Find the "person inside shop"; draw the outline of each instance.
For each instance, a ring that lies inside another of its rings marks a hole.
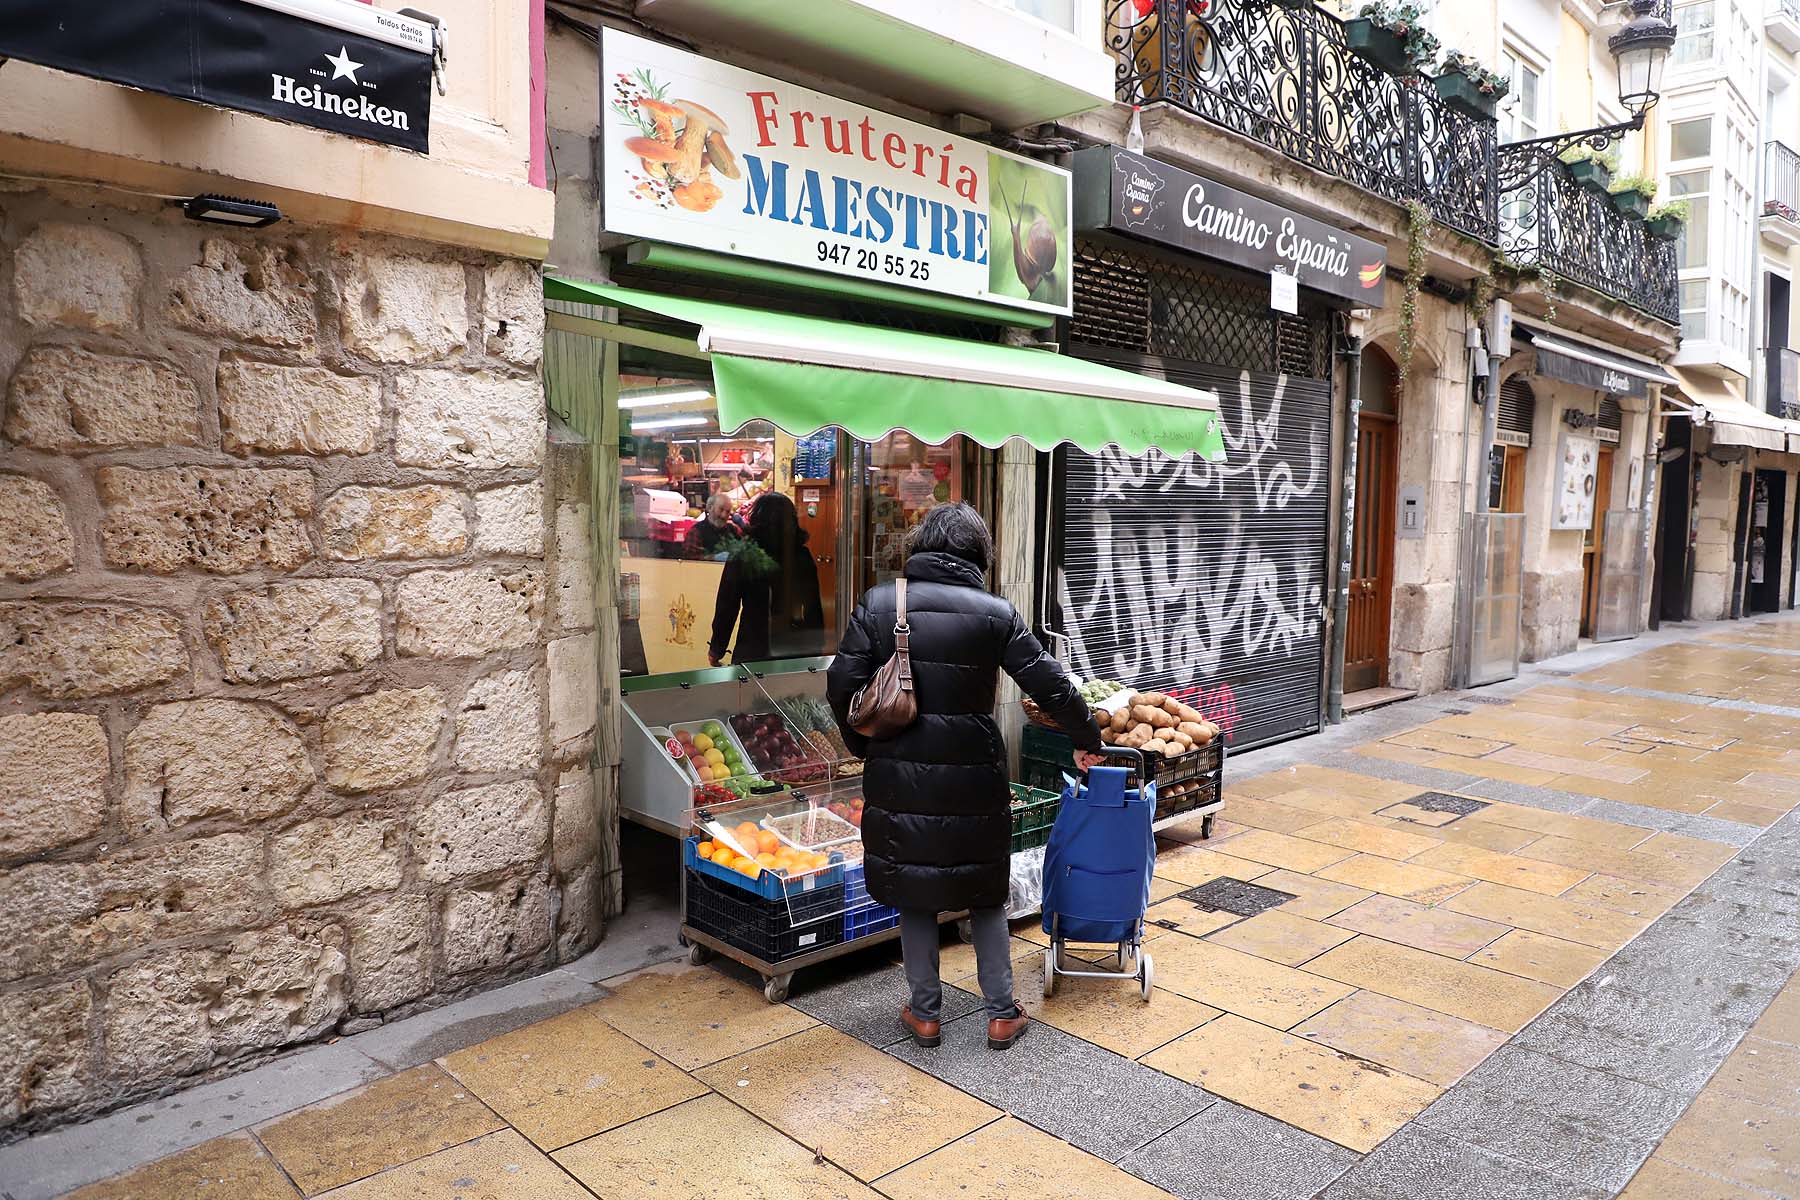
[[[684,548],[687,558],[706,559],[724,553],[723,546],[742,534],[733,518],[734,506],[730,498],[722,492],[714,492],[707,500],[703,519],[691,526],[684,539]]]
[[[748,470],[740,470],[737,474],[737,483],[727,494],[735,506],[740,507],[751,503],[762,493],[763,489],[755,474]]]
[[[968,910],[992,1049],[1008,1049],[1029,1024],[1014,995],[1006,907],[1010,889],[1010,794],[1004,744],[994,714],[999,671],[1003,670],[1074,740],[1081,769],[1101,764],[1101,735],[1067,671],[1044,650],[1010,602],[986,591],[986,576],[995,554],[991,537],[977,510],[960,502],[936,505],[907,535],[904,572],[911,666],[918,718],[890,740],[870,739],[849,725],[852,702],[895,652],[897,584],[882,583],[862,596],[828,671],[827,696],[848,748],[865,759],[863,837],[867,889],[876,902],[900,908],[901,943],[911,997],[900,1018],[917,1045],[930,1048],[941,1043],[938,913]]]
[[[736,641],[730,652],[734,663],[758,662],[780,657],[816,657],[824,653],[824,621],[817,565],[791,499],[780,492],[766,492],[752,506],[746,536],[733,545],[720,578],[708,655],[711,666],[721,665],[736,625]]]

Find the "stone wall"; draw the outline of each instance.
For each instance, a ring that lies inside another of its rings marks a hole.
[[[284,224],[257,233],[197,225],[149,202],[100,207],[92,195],[37,192],[0,198],[0,958],[0,1134],[67,1119],[290,1045],[422,1005],[583,951],[599,936],[588,764],[594,736],[595,638],[583,521],[546,495],[541,295],[536,264]]]

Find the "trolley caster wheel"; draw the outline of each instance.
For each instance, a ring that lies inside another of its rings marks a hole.
[[[691,944],[686,935],[682,933],[678,933],[677,942],[680,947],[686,948]]]
[[[763,989],[766,1001],[771,1004],[782,1004],[788,998],[792,975],[780,975],[768,978]]]
[[[1045,949],[1044,958],[1042,993],[1046,1000],[1054,995],[1056,987],[1056,975],[1057,955],[1054,947]]]
[[[713,950],[699,943],[689,943],[686,957],[689,964],[695,966],[703,965],[711,960],[714,956]]]
[[[1142,997],[1145,1003],[1150,1003],[1154,984],[1154,966],[1152,957],[1147,953],[1141,955],[1139,978]]]
[[[1215,820],[1215,815],[1208,815],[1203,818],[1201,833],[1202,840],[1207,840],[1212,837]]]
[[[957,931],[959,939],[965,944],[973,944],[972,922],[965,917],[957,922]]]

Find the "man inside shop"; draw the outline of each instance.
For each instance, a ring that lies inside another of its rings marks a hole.
[[[715,492],[707,499],[704,518],[690,527],[684,540],[686,557],[693,559],[722,558],[726,551],[725,543],[742,536],[742,531],[733,519],[734,505],[731,497],[723,492]]]

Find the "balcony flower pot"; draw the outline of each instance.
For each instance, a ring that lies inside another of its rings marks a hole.
[[[1368,18],[1355,18],[1346,22],[1344,30],[1348,49],[1391,74],[1408,74],[1412,68],[1408,55],[1404,37]]]
[[[1577,184],[1591,189],[1602,194],[1607,194],[1612,178],[1612,172],[1605,163],[1593,158],[1589,158],[1567,163],[1571,175]]]
[[[1642,220],[1647,218],[1651,201],[1650,197],[1633,188],[1609,193],[1609,198],[1615,210],[1624,215]]]
[[[1439,96],[1450,106],[1472,117],[1491,121],[1496,119],[1496,105],[1499,97],[1495,94],[1483,91],[1479,85],[1467,75],[1456,71],[1435,76],[1434,81]]]
[[[1679,239],[1686,221],[1677,215],[1664,214],[1646,220],[1646,229],[1650,236],[1663,241],[1673,242]]]

